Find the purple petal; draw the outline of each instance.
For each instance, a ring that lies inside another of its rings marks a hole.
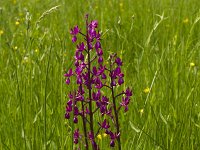
[[[74,109],[74,115],[79,115],[79,112],[78,107],[75,106]]]
[[[104,73],[101,75],[102,79],[106,79],[107,78],[105,74]]]
[[[102,49],[98,49],[97,51],[97,55],[100,56],[104,55],[103,54],[103,53]]]
[[[116,62],[118,66],[122,66],[122,62],[120,58],[118,58],[120,57],[116,58],[115,62]]]
[[[74,144],[78,144],[78,139],[74,139]]]
[[[81,67],[77,67],[76,70],[76,74],[79,75],[82,73],[83,69]]]
[[[76,117],[75,116],[73,120],[75,124],[78,123],[78,118]]]
[[[68,77],[69,77],[73,75],[73,74],[71,67],[65,75],[63,76]]]
[[[72,106],[73,101],[71,100],[70,99],[67,103],[68,106]]]
[[[81,52],[85,50],[85,47],[83,42],[81,43],[78,45],[77,44],[77,49]]]
[[[70,118],[70,114],[69,113],[65,113],[65,118],[68,119]]]
[[[96,76],[97,74],[97,68],[94,66],[92,70],[94,75]]]
[[[124,82],[123,78],[119,78],[118,83],[120,85],[124,83]]]
[[[99,32],[96,34],[96,39],[99,40],[100,40],[100,36],[101,36]]]
[[[111,83],[111,86],[116,86],[116,81],[114,79]]]
[[[77,25],[76,27],[75,25],[74,30],[75,31],[73,31],[75,35],[79,33],[80,30]]]
[[[118,66],[115,70],[115,74],[118,75],[121,73],[121,68],[119,67]]]
[[[74,138],[79,138],[79,129],[76,129],[74,132]]]
[[[115,144],[114,140],[111,140],[110,145],[112,147],[116,146],[115,145]]]
[[[91,22],[89,26],[91,27],[89,28],[97,28],[98,26],[98,21],[94,20],[92,21]]]
[[[98,40],[95,44],[95,48],[97,51],[100,47],[101,49],[101,44]]]
[[[90,131],[88,134],[89,138],[89,139],[93,141],[94,139],[94,133]]]
[[[66,84],[70,85],[68,84],[70,84],[70,79],[68,77],[66,80]]]
[[[125,94],[127,97],[130,96],[128,97],[132,96],[132,91],[128,88],[127,87]]]
[[[103,57],[101,55],[98,59],[98,63],[101,64],[103,61]]]
[[[93,48],[92,43],[89,43],[89,47],[88,45],[90,51],[91,48],[92,50]]]
[[[75,36],[72,37],[72,41],[74,44],[77,40],[77,37]]]

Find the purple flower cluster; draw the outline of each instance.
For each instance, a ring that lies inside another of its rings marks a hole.
[[[98,26],[98,22],[95,20],[88,23],[88,15],[86,15],[86,34],[82,33],[81,29],[77,25],[69,32],[72,36],[72,43],[78,42],[75,53],[74,58],[74,69],[70,68],[64,75],[66,79],[66,84],[70,84],[72,79],[70,78],[75,77],[78,89],[72,93],[68,95],[69,99],[66,105],[66,109],[65,118],[69,120],[72,115],[74,124],[79,123],[79,119],[82,119],[83,127],[83,136],[80,136],[79,129],[74,130],[74,144],[78,144],[80,138],[84,136],[84,144],[87,150],[89,147],[88,140],[91,144],[94,150],[99,150],[98,144],[95,139],[100,131],[101,130],[111,137],[110,146],[113,147],[115,146],[115,140],[117,140],[119,149],[121,149],[120,138],[118,112],[123,106],[125,109],[125,113],[128,109],[128,105],[130,101],[130,97],[132,96],[132,91],[128,88],[117,95],[116,96],[114,92],[115,86],[121,86],[124,82],[124,75],[121,69],[123,63],[121,59],[114,54],[110,55],[110,64],[108,67],[104,65],[103,52],[101,44],[101,33],[97,30]],[[113,97],[107,97],[103,92],[104,88],[106,91],[107,89],[111,91]],[[95,123],[93,118],[95,114],[99,114],[103,117],[99,119],[99,122]],[[122,96],[121,102],[116,102],[116,97]],[[114,132],[111,131],[111,124],[116,127],[116,131]],[[79,42],[79,36],[84,37],[84,41]],[[94,126],[96,125],[99,128],[96,132]]]

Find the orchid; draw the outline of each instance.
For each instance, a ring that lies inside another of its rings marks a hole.
[[[68,96],[69,100],[66,104],[66,108],[65,117],[67,119],[73,118],[74,125],[80,123],[79,119],[82,118],[83,130],[83,137],[78,128],[74,131],[74,144],[78,144],[80,138],[85,139],[80,141],[84,142],[85,148],[88,150],[90,146],[89,147],[89,142],[94,150],[100,150],[96,139],[100,131],[110,136],[110,146],[114,148],[116,140],[117,140],[119,150],[121,149],[120,137],[119,118],[119,111],[123,106],[125,109],[125,113],[128,109],[128,106],[132,92],[130,88],[128,88],[124,91],[117,95],[115,95],[115,87],[124,84],[124,75],[121,68],[123,64],[121,59],[115,54],[111,54],[109,58],[109,64],[107,67],[104,63],[103,50],[101,42],[101,34],[98,30],[98,21],[94,20],[89,23],[88,15],[86,15],[86,33],[84,34],[81,29],[77,26],[71,29],[70,33],[72,37],[72,42],[74,43],[78,42],[74,56],[74,68],[70,68],[64,75],[66,79],[66,84],[69,85],[73,77],[76,82],[77,86],[77,90],[72,92]],[[99,118],[99,122],[94,122],[94,114],[100,114],[103,118]],[[103,91],[110,90],[113,96],[108,97]],[[116,102],[117,98],[122,95],[122,102]],[[115,132],[111,131],[113,125]],[[81,40],[81,37],[83,37],[83,41],[77,42]],[[95,127],[99,128],[96,132]]]

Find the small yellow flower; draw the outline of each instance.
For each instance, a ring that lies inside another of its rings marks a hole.
[[[19,21],[16,21],[15,24],[16,25],[18,26],[20,23]]]
[[[123,7],[123,3],[121,1],[119,5],[121,6],[119,7]]]
[[[140,109],[139,111],[140,115],[143,115],[144,111],[144,109]]]
[[[97,137],[99,140],[102,140],[102,135],[100,134],[98,134]]]
[[[190,64],[190,67],[194,67],[195,65],[194,61],[193,63],[192,61]]]
[[[36,53],[40,52],[39,51],[36,47],[35,52]]]
[[[102,137],[107,137],[107,134],[105,133],[101,134],[104,136]]]
[[[15,45],[14,50],[17,50],[19,48],[16,46]]]
[[[144,89],[143,92],[147,94],[148,93],[150,92],[150,88],[148,87]]]
[[[0,36],[5,32],[2,30],[0,30]]]
[[[183,21],[184,24],[188,24],[189,20],[188,18],[185,18]]]

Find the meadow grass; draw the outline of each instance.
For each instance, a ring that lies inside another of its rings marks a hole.
[[[110,52],[115,52],[123,59],[124,65],[123,70],[125,73],[125,85],[132,87],[134,94],[129,109],[127,113],[120,112],[121,137],[123,150],[148,150],[152,149],[185,150],[195,150],[200,149],[200,74],[199,70],[200,60],[200,0],[90,0],[86,1],[82,0],[58,0],[54,1],[48,0],[1,0],[0,3],[0,149],[5,150],[53,149],[72,150],[72,133],[74,126],[72,122],[64,119],[65,105],[67,100],[66,96],[69,91],[76,87],[70,86],[66,86],[63,74],[72,64],[73,56],[75,48],[71,41],[69,31],[76,24],[84,28],[84,14],[89,13],[91,19],[95,19],[99,21],[99,27],[103,34],[102,45],[106,58]],[[101,144],[101,149],[109,149],[109,140],[107,136],[97,142]]]

